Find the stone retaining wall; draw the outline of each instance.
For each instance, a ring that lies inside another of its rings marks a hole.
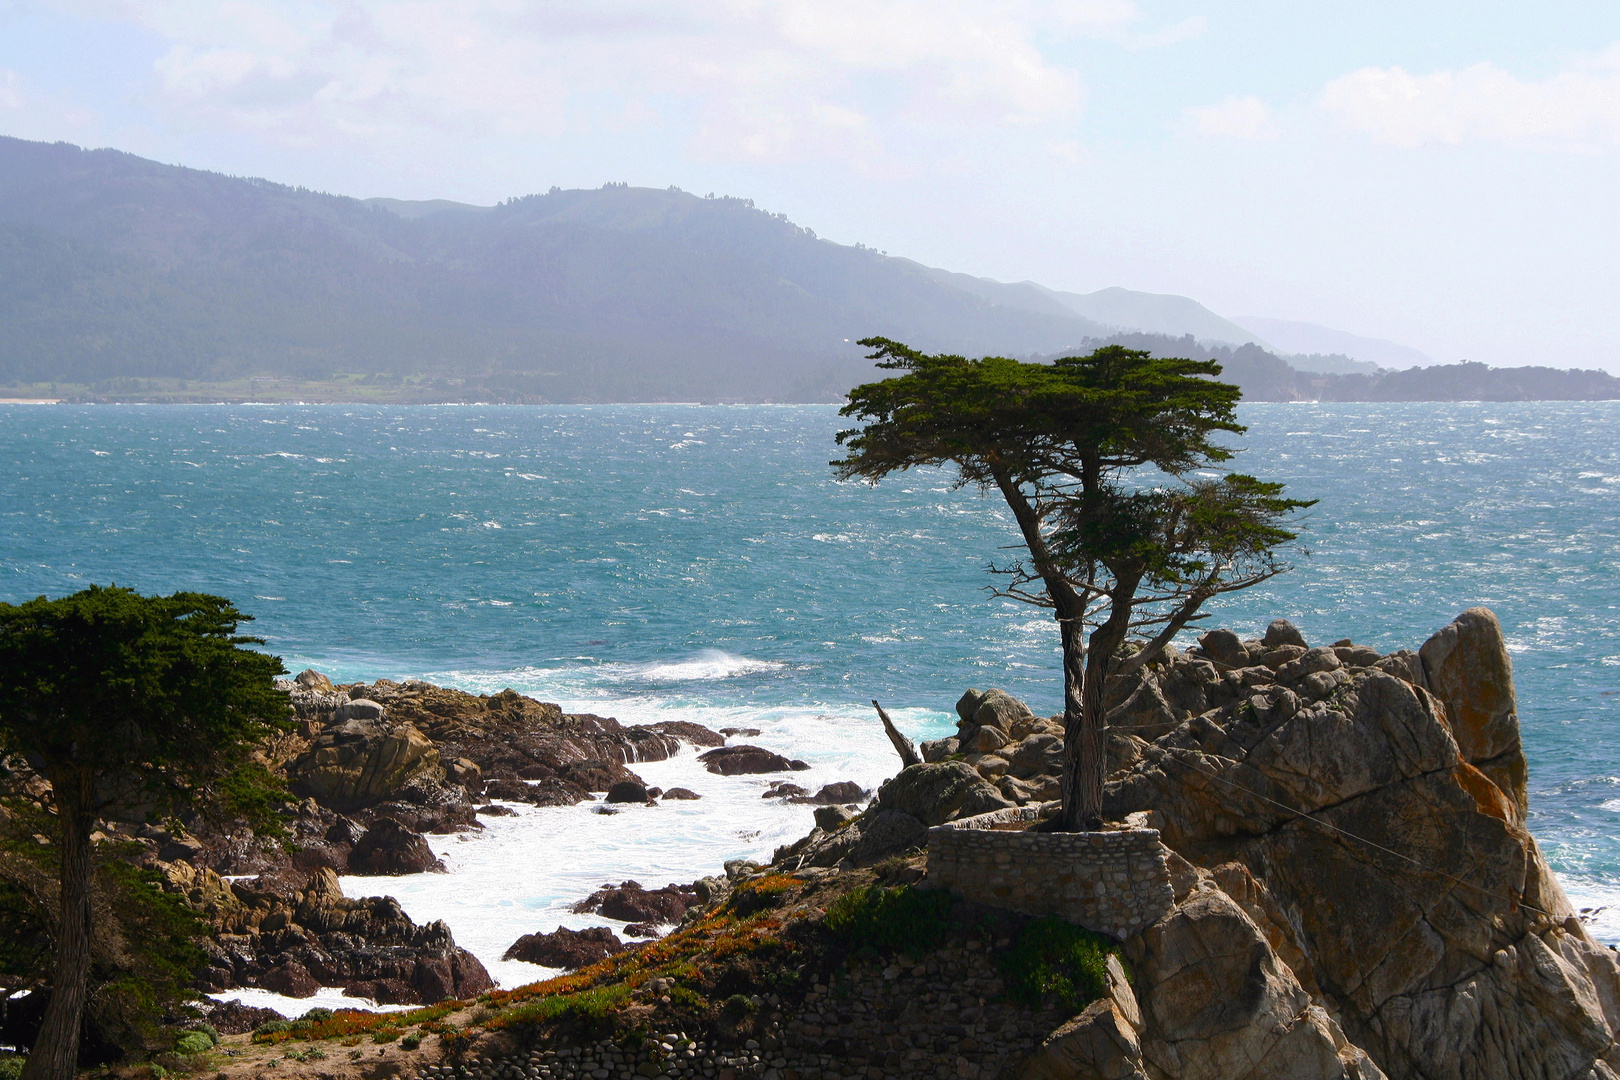
[[[1029,915],[1055,915],[1077,925],[1121,939],[1130,937],[1172,910],[1174,893],[1158,830],[1136,828],[1084,833],[1052,833],[993,830],[1007,810],[980,816],[994,821],[965,819],[928,830],[928,885],[948,888],[967,899]]]

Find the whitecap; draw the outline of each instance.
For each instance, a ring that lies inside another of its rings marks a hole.
[[[369,999],[348,996],[341,987],[322,987],[311,997],[295,998],[256,988],[243,988],[208,994],[213,1000],[221,1002],[235,1001],[248,1007],[272,1009],[289,1018],[298,1018],[312,1008],[341,1009],[360,1009],[381,1012],[396,1012],[418,1007],[413,1005],[381,1005]]]
[[[758,660],[710,649],[704,650],[688,660],[632,666],[636,678],[649,682],[670,682],[709,681],[780,670],[786,666],[781,662]]]

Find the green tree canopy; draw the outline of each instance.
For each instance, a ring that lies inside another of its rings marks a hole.
[[[1235,417],[1240,388],[1217,381],[1221,366],[1213,362],[1160,357],[1115,345],[1048,364],[924,354],[883,337],[866,339],[881,367],[904,373],[853,389],[842,413],[867,422],[838,436],[848,455],[832,463],[839,478],[876,482],[893,472],[919,466],[954,466],[961,483],[999,491],[1015,517],[1027,556],[996,570],[1010,579],[998,593],[1052,609],[1059,624],[1065,677],[1064,827],[1094,826],[1100,813],[1105,755],[1103,693],[1107,680],[1149,664],[1214,595],[1253,585],[1287,569],[1277,552],[1297,536],[1283,524],[1293,512],[1312,504],[1283,497],[1281,486],[1240,474],[1202,475],[1233,454],[1215,438],[1244,431]],[[1123,648],[1133,635],[1143,640],[1129,657]]]
[[[23,1080],[66,1080],[73,1075],[92,960],[94,851],[91,835],[98,816],[147,808],[166,813],[186,804],[209,809],[241,809],[229,803],[253,798],[249,753],[259,738],[288,724],[288,699],[273,683],[284,671],[279,659],[246,647],[264,642],[235,632],[246,617],[223,598],[195,592],[150,598],[121,587],[93,587],[68,597],[0,605],[0,751],[50,783],[47,806],[55,825],[60,880],[51,995]]]

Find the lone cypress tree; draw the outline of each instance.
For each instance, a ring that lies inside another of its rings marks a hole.
[[[93,587],[68,597],[0,605],[0,754],[21,759],[51,786],[60,879],[50,999],[21,1080],[68,1080],[74,1075],[91,964],[93,832],[95,819],[120,807],[210,805],[239,810],[232,802],[255,801],[248,755],[255,740],[287,724],[288,700],[272,681],[284,671],[278,658],[244,647],[264,642],[235,634],[245,617],[223,598],[195,592],[148,598],[127,589]]]
[[[1106,765],[1105,683],[1151,663],[1213,596],[1253,585],[1287,569],[1277,551],[1297,536],[1282,524],[1295,511],[1313,504],[1282,497],[1282,486],[1237,473],[1214,479],[1196,474],[1233,456],[1214,437],[1245,430],[1235,417],[1240,388],[1214,380],[1221,370],[1215,362],[1160,358],[1114,345],[1047,364],[923,354],[885,338],[863,339],[880,367],[905,373],[852,389],[842,413],[867,422],[837,435],[848,456],[832,463],[839,478],[875,481],[916,466],[955,466],[960,484],[999,491],[1017,523],[1028,558],[995,570],[1011,580],[996,593],[1051,609],[1059,624],[1064,672],[1065,724],[1062,829],[1094,828],[1100,821]],[[1124,648],[1134,635],[1141,640],[1133,653]]]

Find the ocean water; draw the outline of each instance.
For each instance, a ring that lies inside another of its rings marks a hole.
[[[1045,613],[987,595],[986,563],[1006,561],[1017,538],[1001,505],[935,471],[898,476],[877,487],[832,482],[836,409],[816,406],[329,406],[0,406],[0,599],[14,601],[113,581],[151,593],[193,588],[232,596],[292,671],[311,665],[341,680],[416,677],[484,692],[507,687],[633,723],[672,718],[762,730],[755,742],[813,763],[803,786],[852,778],[872,787],[898,766],[869,705],[877,698],[918,738],[944,734],[963,688],[1002,686],[1048,714],[1060,703],[1056,632]],[[1620,937],[1620,403],[1243,405],[1236,468],[1287,482],[1292,494],[1319,499],[1293,572],[1222,603],[1215,621],[1250,634],[1277,614],[1293,618],[1313,642],[1349,637],[1385,650],[1416,645],[1467,606],[1487,604],[1502,618],[1513,655],[1531,784],[1531,825],[1578,907],[1589,907],[1598,937]],[[687,756],[636,768],[652,783],[697,789],[702,801],[600,814],[595,807],[524,809],[477,834],[432,839],[451,872],[400,879],[344,879],[350,895],[390,892],[418,919],[443,918],[506,986],[548,973],[499,956],[520,933],[602,922],[567,909],[600,883],[633,879],[651,887],[715,872],[725,858],[762,855],[811,828],[810,811],[760,799],[769,778],[715,778]]]

